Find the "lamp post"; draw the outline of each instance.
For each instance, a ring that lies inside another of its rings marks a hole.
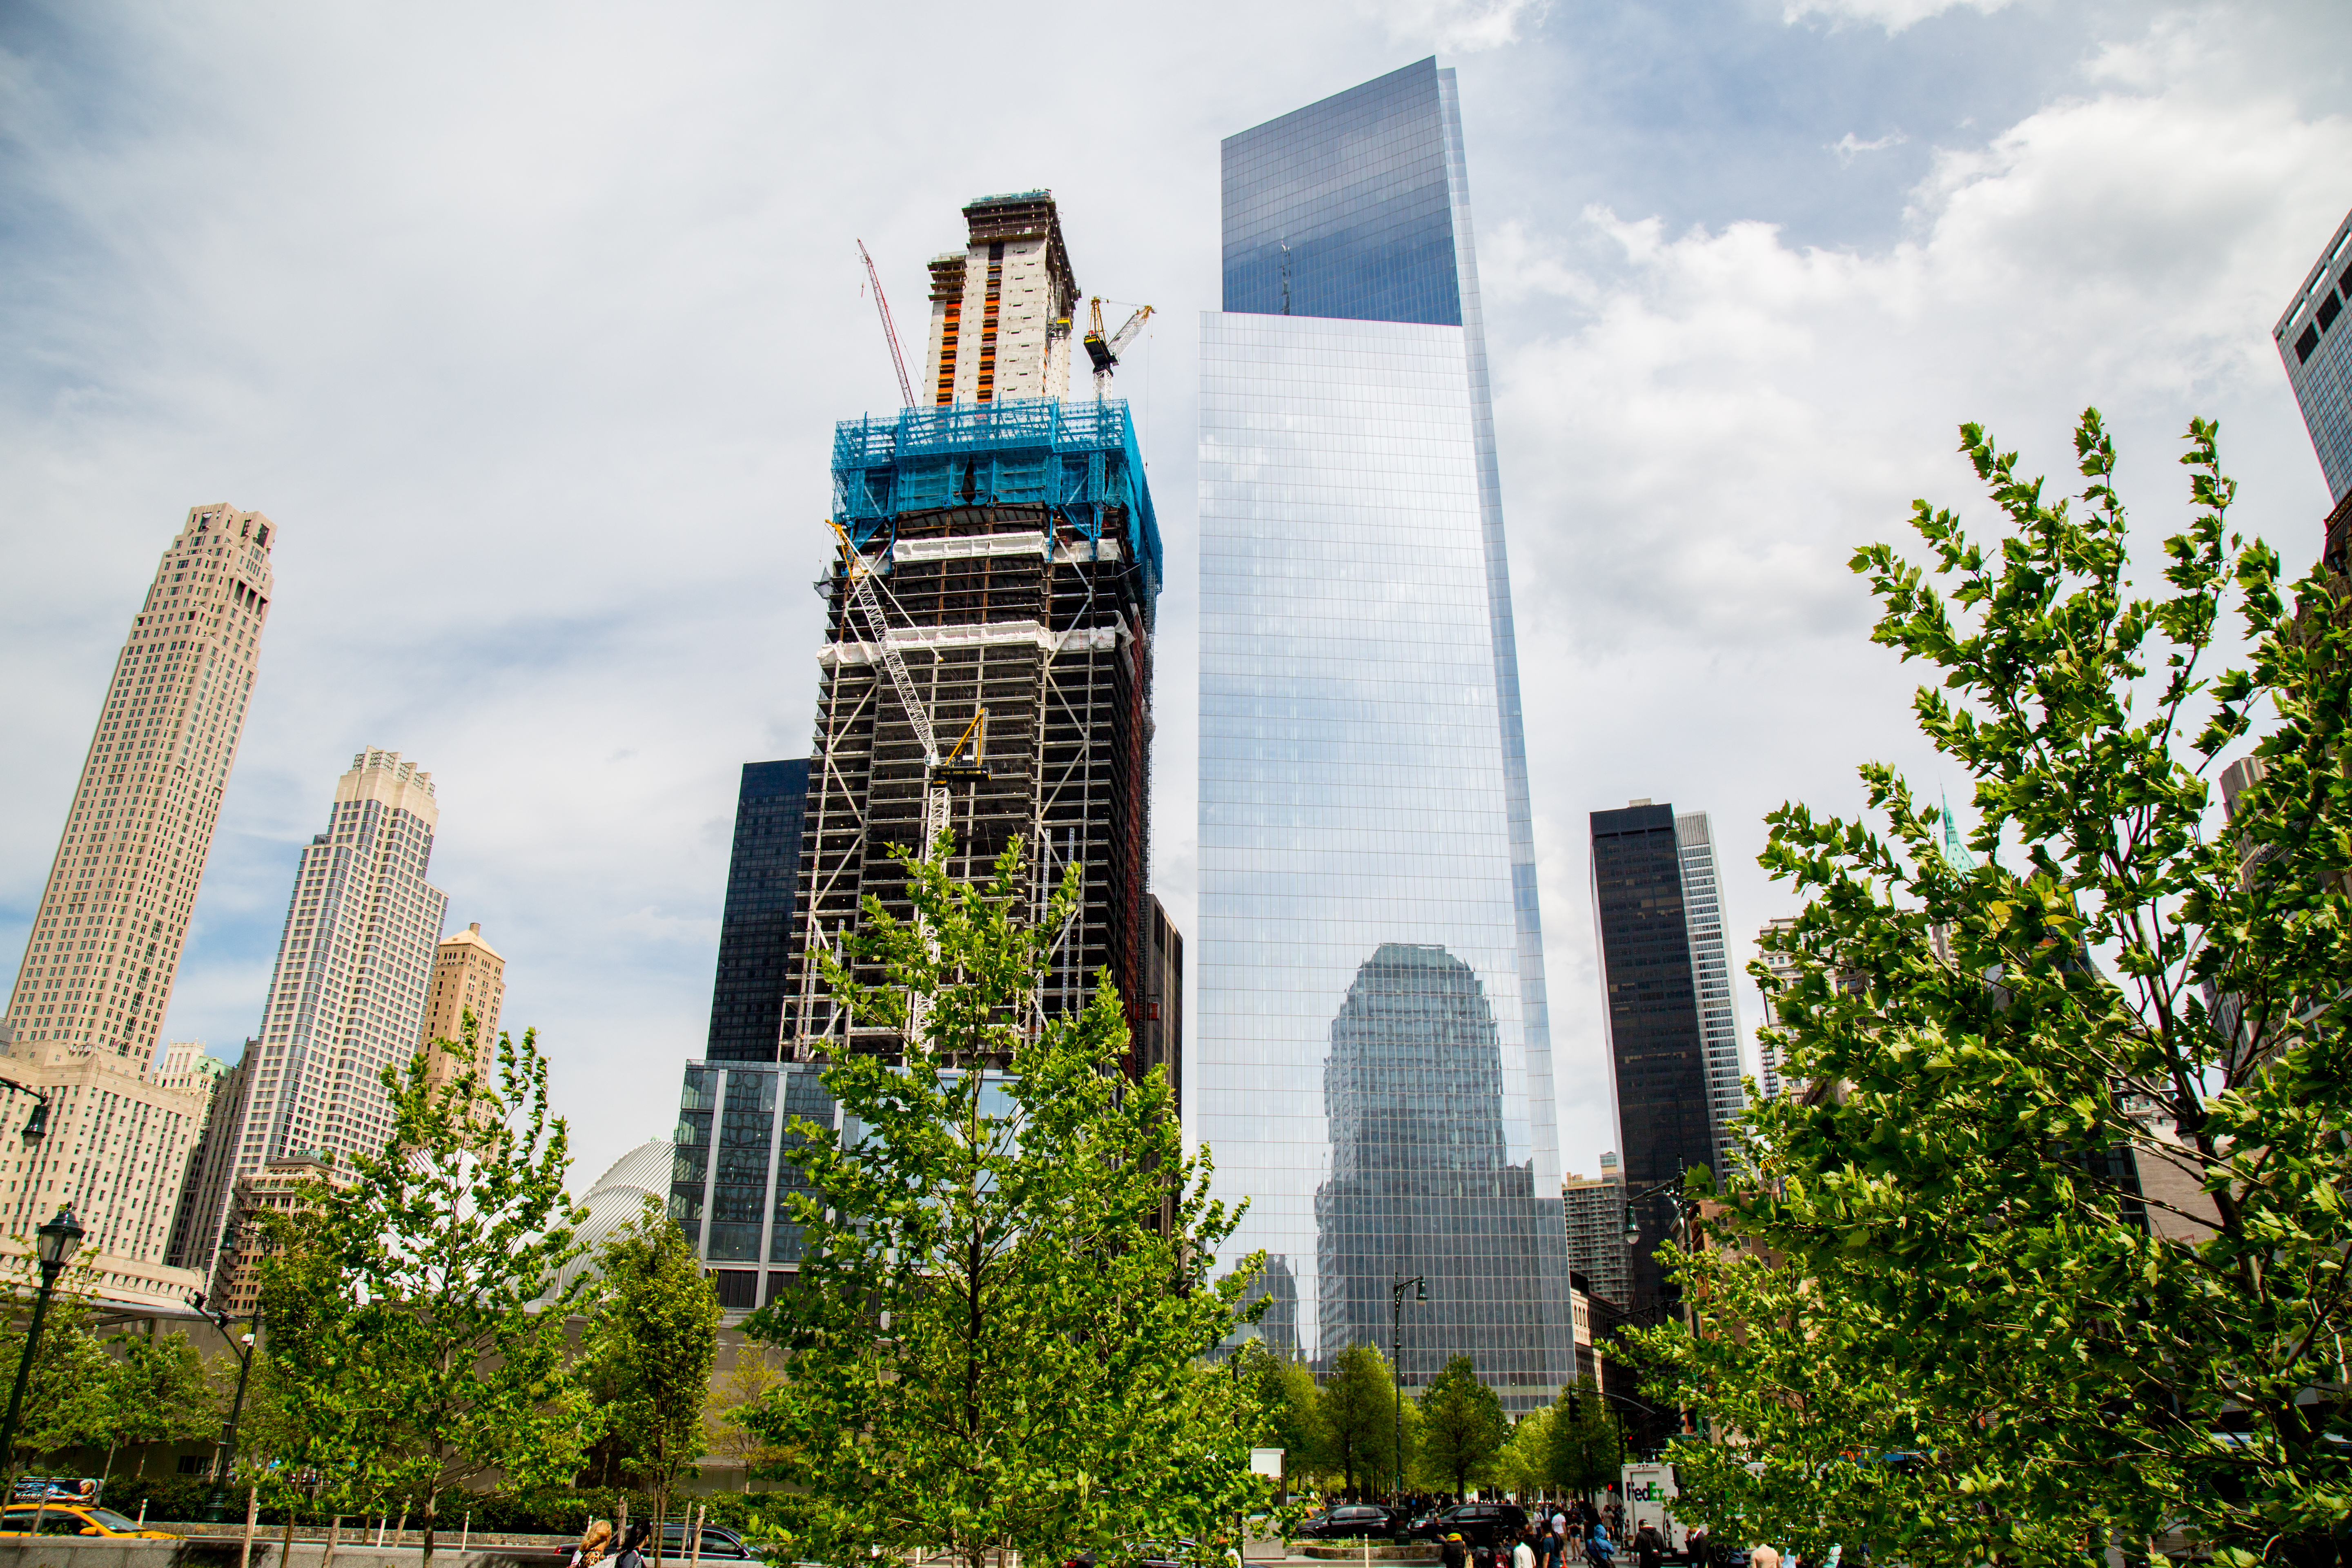
[[[36,1252],[41,1278],[26,1345],[21,1356],[5,1422],[0,1427],[0,1456],[5,1456],[14,1493],[13,1446],[21,1414],[23,1400],[58,1274],[69,1263],[85,1233],[67,1205],[62,1205],[57,1215],[36,1232]],[[44,1099],[34,1113],[37,1120],[46,1121],[47,1102]]]
[[[205,1521],[212,1523],[230,1522],[227,1481],[236,1446],[236,1430],[249,1375],[252,1357],[257,1345],[260,1317],[257,1310],[249,1321],[250,1326],[243,1336],[233,1338],[229,1334],[230,1314],[216,1309],[207,1308],[204,1292],[194,1292],[192,1303],[213,1322],[240,1359],[240,1372],[233,1400],[217,1449],[212,1486],[205,1507]]]
[[[1405,1465],[1402,1444],[1402,1350],[1401,1331],[1402,1305],[1406,1289],[1413,1289],[1417,1301],[1425,1301],[1428,1298],[1425,1276],[1392,1278],[1392,1384],[1395,1399],[1394,1434],[1396,1471],[1396,1495],[1402,1498],[1405,1489]]]

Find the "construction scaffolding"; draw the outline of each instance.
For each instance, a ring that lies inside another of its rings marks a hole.
[[[1131,419],[1125,404],[1036,400],[914,409],[837,426],[834,469],[840,547],[826,580],[829,614],[800,870],[800,893],[779,1055],[803,1061],[852,1050],[898,1054],[901,1035],[846,1015],[834,1005],[814,958],[857,929],[866,896],[910,919],[904,868],[892,856],[920,844],[927,791],[944,790],[958,879],[980,879],[1016,835],[1029,847],[1031,918],[1073,864],[1080,869],[1083,902],[1055,941],[1043,1008],[1055,1014],[1084,1005],[1101,971],[1112,974],[1138,1037],[1157,1037],[1153,909],[1148,889],[1150,658],[1160,545]],[[985,710],[979,756],[949,773],[930,767],[920,733],[961,736]],[[867,616],[853,611],[853,575],[863,574],[885,606],[879,647]],[[895,657],[925,714],[910,714],[886,661]]]

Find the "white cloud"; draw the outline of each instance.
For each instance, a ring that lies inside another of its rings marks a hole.
[[[2141,86],[2053,102],[1972,151],[1943,151],[1914,193],[1906,237],[1866,251],[1794,246],[1770,223],[1734,222],[1670,237],[1659,222],[1595,208],[1547,241],[1507,230],[1507,272],[1530,312],[1549,300],[1570,323],[1499,353],[1500,432],[1535,780],[1568,1163],[1586,1168],[1610,1140],[1583,852],[1586,812],[1642,795],[1712,811],[1739,939],[1790,903],[1754,866],[1766,811],[1786,797],[1855,811],[1854,765],[1876,757],[1938,777],[1906,711],[1916,675],[1865,641],[1873,607],[1846,559],[1865,540],[1908,541],[1908,502],[1923,493],[1982,521],[1990,509],[1954,449],[1960,420],[1980,418],[2059,485],[2072,477],[2067,431],[2083,405],[2099,404],[2121,434],[2128,497],[2150,536],[2184,518],[2177,439],[2192,413],[2221,417],[2225,457],[2245,484],[2240,521],[2297,557],[2315,554],[2326,499],[2267,331],[2282,303],[2343,213],[2352,121],[2300,113],[2287,97],[2221,89],[2168,49]]]
[[[2003,9],[2013,0],[1790,0],[1783,10],[1784,20],[1791,23],[1815,16],[1826,17],[1833,26],[1856,22],[1882,26],[1891,35],[1950,10],[1963,7],[1988,14]]]
[[[1828,148],[1839,160],[1842,165],[1850,166],[1858,155],[1883,151],[1904,143],[1909,139],[1898,131],[1870,141],[1862,141],[1851,131]]]
[[[1549,9],[1550,0],[1391,0],[1385,10],[1390,34],[1398,40],[1448,52],[1472,53],[1518,43],[1524,30],[1531,31]]]

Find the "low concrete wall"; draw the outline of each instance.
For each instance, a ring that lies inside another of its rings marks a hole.
[[[238,1568],[241,1538],[211,1536],[173,1541],[19,1537],[0,1538],[0,1568]],[[551,1568],[558,1563],[552,1549],[479,1548],[458,1552],[452,1536],[446,1547],[436,1541],[434,1568]],[[384,1548],[338,1542],[333,1568],[417,1568],[422,1556],[418,1548]],[[279,1562],[280,1536],[273,1531],[255,1536],[249,1568],[320,1568],[325,1545],[298,1540],[289,1558]]]

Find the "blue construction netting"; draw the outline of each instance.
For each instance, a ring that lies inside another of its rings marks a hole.
[[[899,512],[964,504],[1017,503],[1050,506],[1086,537],[1100,539],[1109,512],[1123,510],[1127,549],[1144,568],[1147,591],[1155,599],[1162,575],[1160,539],[1131,416],[1125,400],[1092,402],[1027,399],[908,409],[837,423],[833,461],[835,518],[860,545]]]

